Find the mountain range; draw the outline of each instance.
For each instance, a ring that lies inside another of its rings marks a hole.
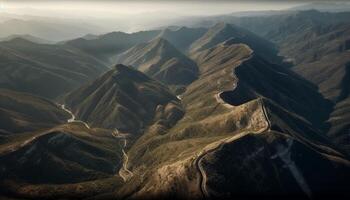
[[[334,198],[347,196],[350,177],[349,112],[349,38],[348,13],[326,13],[313,10],[229,18],[231,23],[220,22],[210,27],[186,27],[128,33],[116,32],[100,35],[90,35],[54,44],[40,44],[21,38],[0,42],[0,197],[7,199],[142,199],[146,198],[203,199],[254,197],[289,197],[315,199],[329,196]]]
[[[0,37],[5,38],[12,35],[32,35],[36,37],[42,38],[46,40],[58,42],[59,41],[66,40],[78,37],[87,33],[95,33],[100,34],[102,33],[101,28],[93,24],[74,20],[72,19],[66,20],[59,18],[54,18],[29,16],[13,15],[4,13],[0,13],[0,17],[5,19],[0,21],[0,26],[1,30]]]
[[[243,18],[237,23],[256,33],[265,38],[268,38],[279,46],[280,52],[288,61],[293,63],[292,70],[299,74],[318,87],[319,92],[327,99],[333,103],[333,111],[330,115],[329,121],[330,127],[328,135],[334,137],[338,144],[343,145],[348,149],[346,143],[347,139],[348,121],[349,119],[346,112],[349,99],[348,85],[349,75],[349,52],[348,47],[349,39],[349,24],[350,16],[348,12],[332,13],[325,13],[313,10],[299,12],[294,14],[272,16],[256,18]]]

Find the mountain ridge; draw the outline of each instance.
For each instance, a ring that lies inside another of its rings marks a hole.
[[[54,98],[81,84],[94,78],[104,71],[108,69],[104,64],[89,55],[83,53],[78,50],[68,47],[60,45],[43,44],[39,44],[20,38],[16,38],[12,40],[0,43],[0,50],[2,53],[0,56],[3,61],[1,64],[1,88],[5,88],[34,94],[50,98]],[[48,84],[42,84],[43,82]]]
[[[188,58],[174,47],[171,43],[166,40],[162,38],[155,38],[148,42],[137,45],[119,55],[118,54],[117,62],[128,65],[131,65],[150,76],[168,85],[176,85],[180,86],[187,85],[197,78],[198,71],[197,66],[193,61]]]

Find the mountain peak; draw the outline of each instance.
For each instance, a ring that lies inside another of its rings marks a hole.
[[[171,85],[184,85],[188,84],[197,78],[198,70],[197,65],[178,50],[169,42],[165,39],[161,37],[158,37],[146,43],[141,44],[133,47],[120,55],[117,59],[118,62],[123,64],[130,65],[136,68],[150,76],[166,84]]]
[[[154,39],[149,42],[156,45],[168,45],[172,46],[167,40],[162,37],[158,37]]]
[[[112,76],[115,80],[122,79],[131,79],[137,81],[144,81],[150,79],[146,75],[139,71],[132,68],[132,67],[121,64],[116,64],[118,65],[115,65],[113,70],[112,71]]]
[[[244,35],[243,31],[239,28],[227,23],[221,22],[216,24],[212,27],[200,38],[194,42],[191,46],[190,50],[191,54],[198,52],[205,49],[210,48],[229,39],[233,37],[237,38],[241,38],[245,36]]]
[[[125,65],[118,64],[111,70],[89,84],[85,85],[73,92],[68,94],[65,98],[66,105],[72,109],[79,119],[86,121],[93,126],[108,128],[115,128],[134,134],[138,134],[144,125],[151,123],[156,115],[155,113],[158,105],[164,106],[173,101],[177,104],[177,99],[169,90],[166,86],[150,78],[141,72]]]

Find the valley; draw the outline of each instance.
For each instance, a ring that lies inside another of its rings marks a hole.
[[[350,12],[326,12],[315,10],[292,10],[287,10],[246,13],[242,15],[234,14],[193,17],[192,26],[170,25],[166,27],[129,33],[119,31],[96,35],[87,35],[55,43],[36,36],[20,33],[0,41],[0,199],[81,199],[87,200],[126,199],[217,199],[275,197],[287,198],[316,199],[326,197],[347,197],[350,177],[349,108],[349,33]]]

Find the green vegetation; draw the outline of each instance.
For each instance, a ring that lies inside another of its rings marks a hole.
[[[0,42],[0,51],[2,52],[0,55],[0,88],[4,88],[34,94],[53,99],[63,94],[96,77],[108,69],[105,65],[93,57],[84,53],[79,50],[63,45],[57,45],[39,44],[31,42],[21,38],[16,38],[12,40],[4,42]]]

